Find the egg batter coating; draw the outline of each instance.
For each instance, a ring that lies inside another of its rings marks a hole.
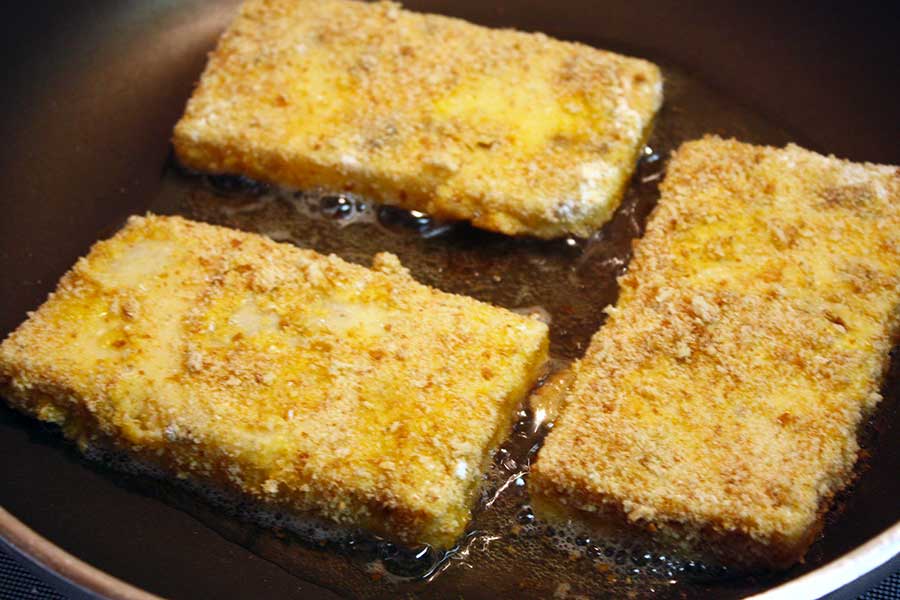
[[[881,399],[879,391],[900,324],[900,169],[890,166],[850,163],[790,145],[780,150],[711,137],[683,144],[669,164],[660,199],[621,286],[620,298],[579,364],[565,411],[548,437],[532,471],[529,487],[539,511],[551,519],[575,519],[614,533],[638,531],[692,553],[746,566],[784,567],[800,560],[819,531],[834,494],[851,482],[858,453],[857,431]]]
[[[648,62],[533,33],[490,29],[452,18],[408,12],[389,2],[367,3],[348,0],[247,0],[217,46],[174,134],[174,145],[181,163],[198,171],[239,174],[288,187],[358,192],[378,202],[421,211],[441,219],[471,221],[475,226],[497,232],[551,238],[569,235],[586,236],[608,220],[617,208],[662,99],[662,79],[658,67]]]
[[[63,277],[55,293],[0,345],[0,386],[11,405],[40,419],[59,424],[65,435],[83,447],[113,448],[179,477],[250,496],[271,507],[325,518],[349,527],[362,527],[405,543],[449,547],[465,529],[480,480],[497,445],[507,434],[518,405],[534,383],[547,356],[548,332],[544,323],[465,297],[444,293],[415,282],[393,254],[378,254],[371,269],[252,234],[172,217],[133,217],[114,238],[100,242]]]

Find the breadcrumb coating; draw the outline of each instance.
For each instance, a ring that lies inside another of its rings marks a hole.
[[[856,163],[823,156],[792,145],[779,149],[708,137],[682,145],[670,162],[659,201],[621,285],[621,296],[578,367],[566,410],[547,439],[532,470],[530,486],[537,503],[550,518],[576,518],[615,530],[643,531],[689,551],[748,566],[784,567],[800,560],[820,529],[831,498],[851,480],[858,452],[857,431],[881,398],[879,390],[900,325],[900,168]]]
[[[290,187],[356,191],[380,202],[425,212],[442,219],[471,221],[475,226],[507,234],[526,234],[546,238],[570,235],[586,236],[609,219],[619,203],[662,97],[662,78],[655,64],[572,43],[554,40],[542,34],[490,29],[448,17],[411,13],[390,2],[365,3],[348,0],[247,0],[216,48],[173,136],[180,162],[199,171],[236,173]]]
[[[250,495],[264,503],[298,513],[311,513],[350,527],[363,527],[403,542],[449,547],[467,525],[475,493],[494,448],[507,435],[515,410],[536,379],[548,352],[547,326],[542,323],[465,297],[440,292],[415,282],[392,254],[377,255],[372,270],[251,234],[172,217],[133,217],[111,240],[100,242],[65,275],[52,296],[0,345],[0,385],[12,406],[57,425],[82,447],[113,447],[183,478]]]

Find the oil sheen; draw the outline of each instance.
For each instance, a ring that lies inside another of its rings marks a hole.
[[[622,203],[611,221],[588,239],[537,240],[505,237],[460,224],[435,221],[424,214],[376,205],[365,198],[332,191],[279,189],[236,176],[203,176],[182,171],[174,163],[166,175],[163,191],[149,210],[164,214],[174,214],[255,232],[366,265],[381,250],[395,253],[418,281],[448,292],[464,294],[551,322],[552,363],[546,385],[564,389],[561,383],[567,364],[581,356],[604,319],[603,308],[617,300],[616,278],[628,267],[632,240],[639,237],[656,200],[668,155],[683,141],[713,133],[755,143],[782,145],[790,141],[803,143],[735,101],[723,97],[676,68],[663,64],[666,100]],[[526,489],[529,465],[549,428],[559,400],[546,388],[518,414],[511,436],[497,451],[485,479],[468,533],[451,552],[441,553],[427,547],[403,548],[361,532],[339,531],[325,524],[266,512],[248,502],[147,477],[136,477],[146,491],[187,511],[224,536],[305,580],[350,597],[492,598],[689,597],[712,593],[721,598],[736,595],[735,589],[720,585],[732,575],[721,569],[670,555],[663,549],[592,537],[589,532],[543,524],[532,512]]]

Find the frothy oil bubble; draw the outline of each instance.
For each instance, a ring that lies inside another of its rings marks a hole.
[[[371,205],[360,197],[347,193],[334,194],[323,191],[300,192],[280,191],[277,196],[291,203],[297,212],[308,217],[316,217],[328,219],[336,223],[340,229],[355,224],[371,224],[376,222],[376,214]]]
[[[427,239],[441,236],[454,230],[460,223],[436,219],[423,212],[370,203],[360,196],[349,192],[335,192],[323,189],[299,190],[260,183],[244,176],[220,175],[200,175],[202,185],[214,194],[228,196],[247,195],[256,197],[255,201],[247,202],[234,206],[222,206],[222,213],[229,217],[263,211],[271,203],[280,201],[291,204],[297,213],[308,218],[326,219],[333,222],[340,228],[361,224],[375,225],[385,230],[397,232],[414,232]],[[277,241],[300,242],[292,237],[279,235]],[[276,239],[270,232],[264,231],[260,232]],[[283,233],[282,229],[275,232]]]
[[[201,484],[189,478],[172,478],[165,469],[145,461],[138,460],[123,452],[97,446],[91,446],[82,450],[87,459],[127,475],[164,481],[177,486],[200,498],[213,507],[241,521],[248,522],[274,532],[290,533],[297,542],[323,550],[342,554],[358,563],[360,568],[389,582],[397,583],[428,578],[457,550],[439,551],[428,545],[405,547],[361,530],[347,528],[308,514],[299,515],[263,505],[257,501],[211,485]]]
[[[595,535],[590,529],[580,524],[571,522],[547,524],[536,518],[529,518],[529,523],[523,526],[533,535],[541,537],[556,551],[572,560],[581,560],[591,563],[597,571],[616,574],[625,577],[638,577],[645,580],[673,584],[680,580],[689,580],[697,582],[724,578],[730,573],[724,566],[698,560],[687,559],[673,555],[670,551],[632,540]],[[531,515],[530,507],[525,507],[520,516]]]

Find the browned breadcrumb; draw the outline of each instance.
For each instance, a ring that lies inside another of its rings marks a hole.
[[[659,202],[622,284],[620,298],[580,364],[566,410],[547,440],[532,471],[530,486],[538,504],[557,519],[574,517],[615,528],[623,523],[637,526],[688,551],[714,555],[727,562],[784,567],[801,559],[819,530],[832,496],[849,482],[858,453],[857,428],[880,400],[879,388],[898,329],[900,298],[900,171],[897,167],[850,163],[790,146],[779,150],[710,137],[683,145],[671,160]]]
[[[202,171],[236,173],[287,186],[357,191],[383,202],[505,233],[555,237],[571,234],[585,236],[607,220],[616,209],[663,95],[659,69],[651,63],[536,34],[484,28],[457,19],[409,12],[390,2],[365,3],[346,0],[247,0],[215,50],[173,138],[177,153],[183,164]]]
[[[372,270],[255,235],[176,218],[135,216],[113,239],[99,243],[63,277],[56,292],[0,346],[0,384],[14,407],[61,426],[65,434],[83,446],[112,446],[179,476],[244,493],[293,512],[309,511],[345,525],[365,527],[407,543],[423,542],[449,547],[467,524],[475,492],[494,447],[507,435],[515,409],[539,374],[547,352],[547,327],[542,323],[468,298],[440,292],[415,282],[392,254],[379,255]]]

